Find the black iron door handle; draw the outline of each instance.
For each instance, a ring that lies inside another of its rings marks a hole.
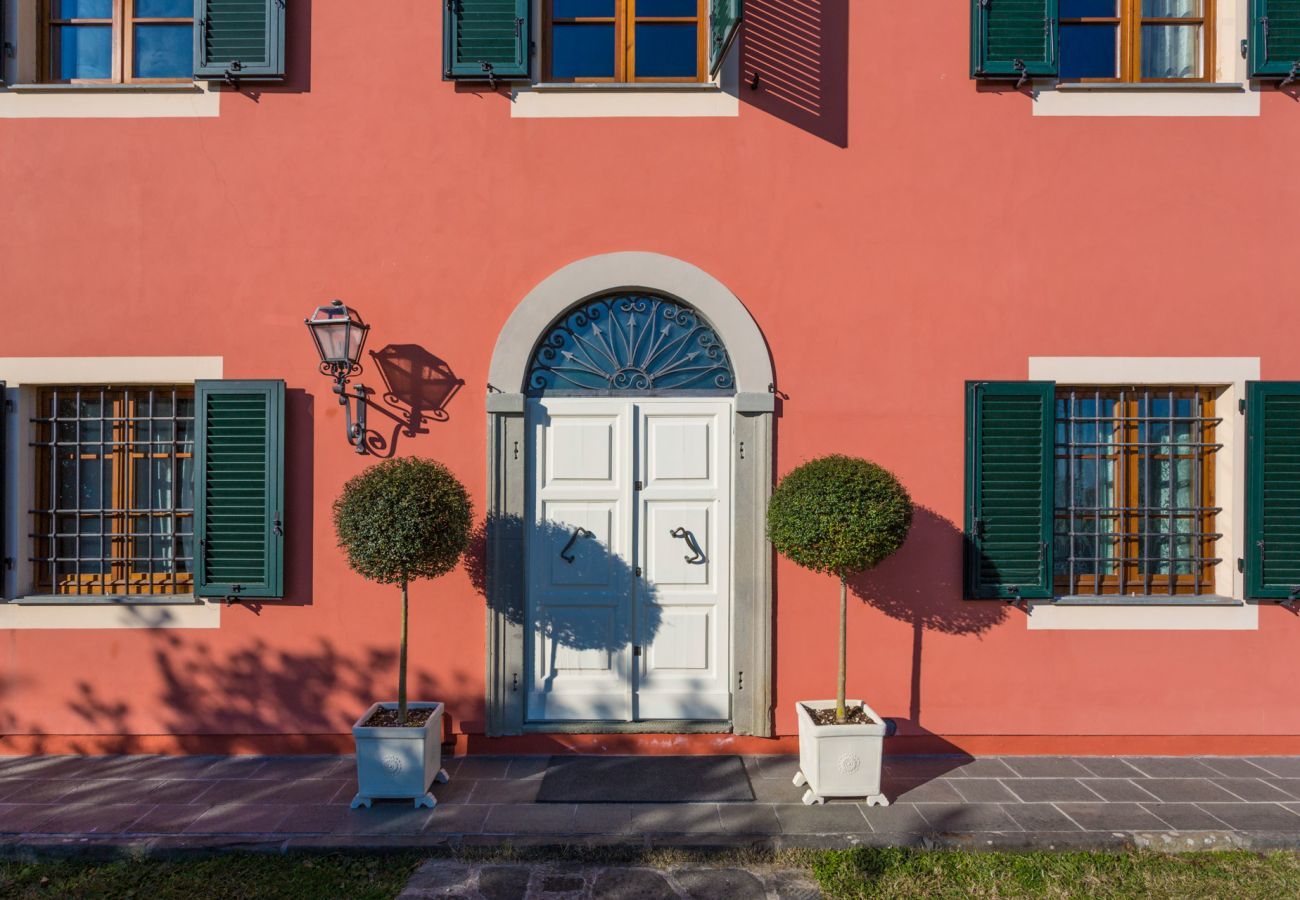
[[[580,526],[576,528],[560,553],[560,557],[568,564],[573,564],[576,558],[569,552],[579,537],[588,537],[593,536],[591,532]]]
[[[670,532],[671,536],[684,539],[694,556],[685,556],[685,561],[689,564],[696,564],[703,563],[705,559],[704,555],[695,537],[692,532],[683,527],[679,527]]]

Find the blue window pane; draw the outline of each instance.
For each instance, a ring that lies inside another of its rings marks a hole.
[[[1117,17],[1117,0],[1059,0],[1059,16],[1064,19],[1094,17]]]
[[[1117,76],[1117,26],[1107,25],[1061,25],[1060,30],[1060,77],[1067,80],[1089,78],[1112,78]]]
[[[109,79],[112,73],[112,28],[107,25],[80,26],[57,26],[53,28],[50,59],[50,78],[59,81],[77,79]]]
[[[133,75],[142,78],[185,78],[192,76],[192,57],[193,27],[189,25],[173,24],[145,24],[134,26]]]
[[[558,79],[591,78],[612,78],[615,73],[615,32],[613,24],[592,24],[558,25],[552,27],[552,76]]]
[[[696,0],[635,0],[635,14],[638,18],[647,17],[696,17],[699,11]]]
[[[189,18],[193,16],[194,10],[193,0],[135,0],[134,9],[135,18]]]
[[[112,8],[112,0],[54,0],[51,5],[50,18],[55,19],[96,18],[111,19],[113,15]]]
[[[614,0],[554,0],[551,16],[555,19],[580,18],[613,18],[615,14],[615,5]]]
[[[637,23],[635,30],[635,65],[637,77],[695,77],[697,73],[697,26],[693,24],[651,24]]]

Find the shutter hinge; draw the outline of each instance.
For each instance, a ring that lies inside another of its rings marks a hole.
[[[637,577],[641,577],[642,573],[642,567],[638,566],[634,568],[634,575]]]
[[[639,480],[634,482],[634,490],[639,491],[643,490],[643,482]]]
[[[638,657],[642,656],[642,645],[634,645],[633,650],[633,656]]]
[[[480,64],[482,71],[486,73],[491,89],[496,91],[497,81],[493,65],[490,61],[480,60]]]
[[[225,72],[223,76],[223,81],[235,90],[239,90],[239,74],[242,70],[243,66],[241,60],[232,60]]]
[[[1026,65],[1022,59],[1013,59],[1013,68],[1019,73],[1019,77],[1015,85],[1015,89],[1019,90],[1025,86],[1029,81],[1029,76]]]
[[[512,673],[512,682],[511,691],[517,694],[518,690],[518,673]]]
[[[277,510],[274,515],[273,530],[274,535],[283,537],[284,533],[283,527],[279,512]]]
[[[1248,58],[1249,39],[1242,39],[1240,43],[1240,50],[1242,58],[1244,59]]]
[[[1238,409],[1240,414],[1245,414],[1247,408],[1246,401],[1243,397],[1238,400]]]
[[[240,584],[235,584],[230,587],[232,594],[225,597],[225,602],[227,606],[240,602],[240,598],[234,595],[241,593],[244,587]]]
[[[15,45],[11,42],[6,41],[3,44],[4,55],[12,60],[16,55],[16,50]]]
[[[1245,561],[1244,557],[1238,557],[1237,562],[1237,568],[1238,572],[1244,573],[1245,569]]]

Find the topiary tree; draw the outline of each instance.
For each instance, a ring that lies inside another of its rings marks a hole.
[[[427,459],[405,458],[382,461],[349,480],[332,508],[339,546],[346,551],[349,566],[365,578],[383,584],[399,584],[402,592],[401,639],[399,661],[398,724],[407,722],[408,584],[414,579],[439,577],[455,567],[468,544],[472,525],[472,505],[464,486],[443,464]]]
[[[909,494],[893,474],[876,464],[860,458],[833,455],[809,461],[787,474],[775,489],[768,508],[768,535],[776,550],[797,564],[817,572],[836,575],[840,582],[840,636],[836,721],[846,722],[847,579],[875,566],[902,547],[911,525],[914,508]]]

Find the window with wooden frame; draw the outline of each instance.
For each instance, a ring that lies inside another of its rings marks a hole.
[[[141,387],[75,386],[41,389],[34,419],[35,506],[32,512],[33,565],[37,590],[47,594],[102,596],[169,595],[191,593],[194,581],[194,392],[191,386]]]
[[[1054,581],[1057,594],[1145,596],[1213,594],[1215,589],[1216,534],[1215,455],[1221,446],[1216,440],[1215,388],[1204,387],[1057,387],[1055,403],[1055,450]]]
[[[51,83],[86,84],[153,84],[191,81],[193,76],[194,0],[41,0],[42,80]]]
[[[705,80],[707,73],[708,0],[544,0],[544,80],[555,82],[693,82]]]
[[[1190,82],[1214,80],[1214,0],[1059,0],[1059,60],[1061,80],[1088,82]]]

